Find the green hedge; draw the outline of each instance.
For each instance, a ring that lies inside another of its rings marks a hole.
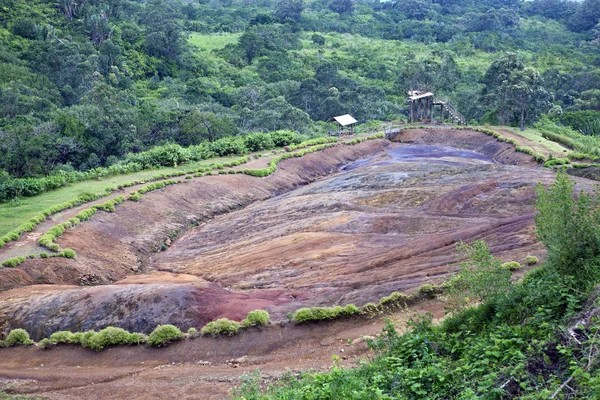
[[[222,318],[210,322],[201,329],[202,335],[207,335],[209,334],[213,336],[220,335],[225,335],[232,336],[238,333],[240,327],[240,323],[235,321],[230,320],[226,318]]]
[[[2,267],[7,267],[12,268],[16,267],[21,264],[25,261],[27,257],[25,256],[20,256],[12,258],[11,258],[3,262],[2,263]]]
[[[353,304],[350,304],[344,307],[339,306],[333,307],[319,307],[303,308],[296,311],[293,316],[293,320],[299,323],[303,323],[311,321],[329,320],[345,316],[349,316],[359,314],[360,310]]]

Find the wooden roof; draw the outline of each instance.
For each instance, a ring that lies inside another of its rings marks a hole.
[[[424,93],[416,91],[412,92],[409,92],[408,102],[409,101],[415,101],[424,98],[428,97],[432,97],[435,95],[431,92],[428,92]]]

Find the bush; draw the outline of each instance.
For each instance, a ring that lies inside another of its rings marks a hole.
[[[548,168],[551,167],[559,165],[563,165],[570,164],[570,160],[567,158],[559,158],[557,159],[551,159],[545,162],[543,166]]]
[[[148,337],[147,343],[152,346],[166,346],[172,341],[183,339],[184,335],[177,327],[169,324],[165,325],[158,325],[152,332]]]
[[[190,327],[187,332],[188,337],[194,339],[192,338],[196,338],[200,335],[199,334],[196,328]]]
[[[15,257],[7,260],[2,263],[2,266],[5,267],[12,267],[10,268],[16,267],[21,264],[26,260],[26,257],[24,256],[18,256],[20,257]]]
[[[44,349],[49,349],[55,346],[55,344],[51,342],[48,338],[43,338],[38,344],[39,348]]]
[[[270,133],[271,138],[274,143],[276,147],[282,147],[287,146],[293,144],[298,144],[302,142],[302,136],[299,135],[291,131],[287,130],[281,130]]]
[[[574,181],[570,179],[565,172],[561,171],[557,175],[556,182],[547,189],[539,183],[536,189],[536,215],[537,235],[540,241],[545,244],[548,250],[547,263],[561,275],[574,277],[579,284],[586,288],[593,286],[598,282],[600,275],[600,268],[597,261],[600,257],[600,243],[597,239],[600,235],[600,211],[598,207],[600,200],[598,187],[593,195],[582,190],[576,198],[573,197]]]
[[[275,143],[269,134],[259,133],[255,133],[257,134],[252,134],[244,137],[245,146],[249,151],[253,152],[272,149],[275,147]]]
[[[535,265],[539,263],[539,259],[535,256],[529,255],[525,258],[525,261],[526,265],[531,266],[531,265]]]
[[[40,254],[40,258],[47,258],[49,257],[48,253],[44,252],[43,252],[41,253]]]
[[[49,338],[50,342],[55,344],[62,343],[67,343],[71,344],[75,343],[79,343],[76,339],[76,337],[72,332],[68,331],[61,331],[53,333],[52,333]]]
[[[128,332],[120,328],[109,327],[104,329],[99,332],[96,332],[88,338],[85,343],[85,347],[87,347],[93,350],[99,351],[103,350],[106,346],[113,345],[124,344],[128,337]]]
[[[128,199],[131,201],[137,202],[138,201],[142,199],[142,195],[140,193],[136,192],[131,192]]]
[[[225,334],[229,336],[232,336],[238,333],[240,326],[238,322],[230,320],[226,318],[222,318],[210,322],[201,329],[202,335],[212,334],[210,335],[214,336],[221,334]]]
[[[512,262],[507,262],[502,264],[502,267],[510,271],[514,271],[519,269],[523,267],[521,265],[519,262],[515,261],[510,261]]]
[[[388,296],[382,298],[379,303],[383,306],[387,306],[391,305],[400,304],[404,306],[406,306],[406,304],[410,298],[411,297],[403,293],[398,292],[394,292]]]
[[[267,325],[270,321],[270,316],[268,312],[263,310],[254,310],[249,313],[245,319],[241,321],[241,326],[245,328],[253,326],[260,326]]]
[[[137,333],[130,333],[122,328],[112,327],[107,327],[98,332],[87,332],[84,335],[79,337],[82,345],[96,351],[100,351],[109,346],[116,345],[127,345],[143,343],[145,340],[145,336]]]
[[[76,257],[76,253],[74,250],[70,249],[64,249],[64,250],[60,252],[60,256],[63,257],[71,259],[75,259]]]
[[[368,303],[362,306],[362,313],[369,314],[375,313],[379,311],[380,308],[378,304],[372,303]]]
[[[22,345],[29,345],[34,343],[30,338],[28,332],[23,329],[15,329],[11,330],[6,339],[7,346]]]
[[[348,316],[361,313],[360,311],[354,304],[350,304],[344,307],[338,306],[329,308],[325,307],[321,307],[303,308],[298,310],[294,313],[293,318],[297,323],[302,323],[311,321],[328,320],[338,318],[344,316]]]
[[[424,295],[429,298],[435,298],[438,293],[440,292],[440,288],[436,285],[429,284],[425,284],[420,287],[418,291],[419,293]]]

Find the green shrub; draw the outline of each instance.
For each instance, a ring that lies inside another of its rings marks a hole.
[[[428,284],[423,284],[418,290],[419,293],[424,295],[429,298],[435,298],[438,293],[440,292],[440,288],[436,285]]]
[[[15,329],[10,331],[10,332],[6,338],[6,342],[8,346],[21,345],[29,345],[34,343],[30,338],[28,332],[23,329]]]
[[[361,308],[362,313],[369,314],[375,313],[379,311],[379,305],[374,303],[368,303],[364,305]]]
[[[349,304],[344,307],[343,308],[340,314],[343,315],[348,316],[353,315],[361,313],[360,312],[359,308],[355,305],[353,304]]]
[[[328,320],[338,318],[344,316],[348,316],[361,313],[360,311],[354,304],[350,304],[344,307],[338,306],[329,308],[327,307],[321,307],[303,308],[298,310],[294,313],[293,318],[297,323],[302,323],[312,321]]]
[[[76,343],[80,343],[75,339],[75,335],[72,332],[68,331],[59,331],[51,334],[49,338],[50,342],[55,344],[62,343],[70,343],[68,344]]]
[[[21,264],[26,260],[26,257],[24,256],[18,256],[20,257],[15,257],[7,260],[2,263],[2,266],[5,267],[16,267]]]
[[[100,351],[109,346],[118,345],[123,345],[138,344],[143,342],[144,335],[138,334],[132,334],[122,328],[112,327],[107,327],[98,332],[87,332],[82,336],[80,337],[81,343],[84,347],[87,347],[93,350]]]
[[[183,333],[176,327],[167,323],[166,325],[158,325],[148,337],[147,343],[152,346],[164,346],[168,345],[172,341],[179,340],[184,337]]]
[[[270,316],[268,312],[264,310],[255,310],[248,313],[247,317],[241,322],[241,326],[245,328],[253,326],[260,326],[268,324],[270,320]]]
[[[192,338],[196,338],[200,335],[199,334],[196,328],[190,327],[187,332],[188,337],[194,339]]]
[[[48,253],[44,252],[43,252],[41,253],[40,254],[40,258],[47,258],[49,257]]]
[[[507,262],[502,264],[502,267],[509,270],[510,271],[514,271],[519,269],[523,267],[521,265],[519,262],[515,261],[510,261],[512,262]]]
[[[558,158],[556,159],[551,159],[547,161],[544,163],[544,167],[551,167],[559,165],[563,165],[570,164],[570,160],[567,158]]]
[[[538,264],[539,263],[539,259],[535,256],[529,255],[525,258],[525,264],[529,266]]]
[[[60,252],[60,256],[63,257],[71,259],[75,259],[76,257],[76,253],[74,250],[70,249],[64,249],[64,250]]]
[[[131,201],[137,202],[138,201],[142,199],[142,195],[140,193],[136,192],[131,192],[128,199]]]
[[[380,299],[379,305],[386,306],[397,304],[403,305],[405,306],[408,301],[409,299],[410,301],[410,296],[407,295],[403,293],[398,292],[394,292],[387,296]]]
[[[212,334],[210,335],[214,336],[221,334],[225,334],[229,336],[232,336],[238,333],[240,326],[238,322],[230,320],[226,318],[222,318],[210,322],[201,329],[202,335]]]
[[[536,186],[536,207],[537,213],[535,217],[538,239],[545,244],[548,250],[547,263],[562,276],[573,276],[582,287],[588,287],[596,284],[600,275],[600,268],[596,260],[600,258],[600,243],[597,239],[600,235],[600,210],[598,206],[600,199],[599,187],[591,194],[581,190],[577,197],[572,196],[576,184],[564,171],[560,171],[557,175],[555,183],[546,188],[541,183]]]
[[[48,338],[43,338],[38,344],[39,348],[44,349],[49,349],[55,346],[55,344],[51,342]]]

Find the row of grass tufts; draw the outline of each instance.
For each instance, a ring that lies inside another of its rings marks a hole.
[[[187,338],[192,339],[199,336],[197,329],[191,327],[186,334],[174,325],[159,325],[148,335],[132,332],[116,327],[107,327],[99,331],[90,331],[73,333],[69,331],[58,331],[43,339],[37,345],[43,349],[49,349],[59,344],[74,344],[97,351],[101,351],[108,347],[120,345],[146,345],[156,347],[164,347],[173,342]],[[255,310],[250,312],[241,323],[224,318],[208,323],[201,331],[202,335],[208,335],[212,336],[223,335],[231,336],[238,333],[239,329],[270,324],[270,317],[267,311],[261,310]],[[15,329],[10,331],[5,340],[0,342],[0,347],[35,344],[30,338],[29,334],[24,329]]]
[[[120,204],[125,200],[124,196],[119,196],[100,204],[94,205],[88,209],[83,210],[74,217],[69,219],[65,222],[52,227],[50,230],[40,237],[38,244],[51,250],[59,253],[60,256],[68,258],[76,258],[76,252],[70,249],[61,249],[59,245],[54,241],[63,234],[65,230],[69,229],[77,225],[83,221],[86,221],[99,210],[110,212],[114,212],[116,205]]]
[[[44,221],[50,216],[57,213],[97,199],[101,197],[100,195],[88,193],[82,193],[74,200],[53,206],[43,211],[39,214],[10,232],[0,238],[0,248],[4,247],[5,244],[16,240],[24,233],[33,231],[35,227]]]

